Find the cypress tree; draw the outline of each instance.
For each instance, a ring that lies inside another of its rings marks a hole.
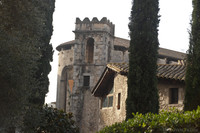
[[[48,87],[49,83],[48,74],[51,69],[50,65],[50,61],[52,61],[52,55],[53,53],[51,44],[49,44],[51,37],[53,29],[52,22],[52,15],[54,10],[54,6],[55,0],[19,0],[15,1],[11,0],[0,0],[0,17],[1,15],[0,24],[0,93],[0,104],[3,109],[0,112],[0,130],[5,127],[5,128],[19,126],[18,123],[22,123],[23,119],[27,110],[24,109],[32,109],[36,106],[42,107],[44,102],[45,96],[48,91]],[[33,115],[27,123],[31,123],[34,119],[38,119],[38,117]],[[31,117],[30,110],[29,112]]]
[[[53,27],[52,25],[54,8],[55,4],[55,0],[36,0],[32,1],[33,10],[31,10],[34,15],[34,19],[38,20],[37,23],[37,39],[35,44],[41,54],[39,59],[37,62],[37,70],[34,74],[34,78],[37,79],[36,87],[35,85],[31,90],[31,92],[28,99],[29,103],[29,105],[28,103],[29,108],[26,113],[24,119],[24,126],[23,130],[30,133],[33,132],[32,128],[37,128],[40,123],[42,119],[40,115],[40,114],[37,113],[39,109],[43,107],[45,99],[45,97],[48,91],[49,84],[49,80],[48,75],[51,70],[50,60],[51,61],[52,61],[53,49],[51,44],[50,43],[51,36],[53,31]]]
[[[193,0],[193,8],[191,25],[192,25],[191,29],[190,38],[190,44],[187,56],[187,65],[185,82],[186,84],[185,91],[184,110],[186,111],[190,110],[197,109],[197,106],[200,105],[200,0]]]
[[[37,28],[38,20],[35,19],[33,14],[29,12],[31,8],[31,2],[18,0],[19,1],[5,0],[1,0],[0,5],[0,17],[1,15],[0,24],[0,104],[2,108],[0,111],[0,131],[4,128],[14,127],[18,125],[22,120],[22,116],[24,113],[24,109],[28,103],[27,100],[31,92],[31,89],[35,87],[37,83],[36,78],[34,78],[35,74],[37,70],[38,63],[36,62],[40,59],[41,51],[36,47],[37,33]]]
[[[39,60],[38,61],[38,69],[35,74],[35,77],[38,81],[38,86],[36,86],[33,90],[32,88],[32,93],[29,99],[29,102],[33,104],[43,106],[45,99],[46,94],[48,93],[49,81],[48,74],[49,74],[51,70],[51,66],[50,63],[53,59],[52,60],[53,50],[52,46],[50,43],[51,35],[52,37],[53,28],[52,24],[53,20],[53,16],[55,0],[34,0],[36,1],[32,1],[32,4],[35,9],[33,12],[36,16],[35,19],[39,20],[37,28],[38,28],[38,33],[36,47],[40,50],[41,54],[41,56]]]
[[[159,4],[158,0],[133,0],[132,4],[133,4],[131,13],[129,26],[131,39],[130,43],[129,52],[129,62],[128,85],[128,94],[126,102],[126,120],[133,117],[132,113],[138,112],[144,114],[148,112],[158,113],[159,108],[156,73],[157,69],[157,58],[158,52],[157,52],[159,44],[158,39],[158,29],[157,29],[159,22],[159,18],[158,14],[159,8]]]

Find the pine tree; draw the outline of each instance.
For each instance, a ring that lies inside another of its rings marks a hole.
[[[159,105],[158,99],[157,82],[156,72],[157,70],[157,58],[159,42],[158,41],[158,29],[157,29],[159,22],[159,18],[158,14],[159,8],[159,4],[158,0],[133,0],[133,4],[131,14],[129,26],[131,39],[130,43],[129,52],[129,62],[128,85],[128,94],[126,102],[126,120],[133,117],[132,113],[138,112],[143,114],[149,112],[158,113]]]
[[[186,111],[190,110],[197,109],[197,106],[200,105],[200,64],[200,0],[193,0],[193,7],[192,20],[191,24],[192,26],[190,36],[190,44],[187,57],[187,65],[185,82],[186,84],[185,91],[184,110]]]

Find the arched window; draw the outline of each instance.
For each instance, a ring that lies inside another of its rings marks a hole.
[[[87,41],[86,50],[86,62],[89,63],[93,63],[94,49],[94,39],[93,38],[89,38]]]
[[[111,45],[109,40],[108,45],[108,49],[107,58],[107,62],[110,62],[111,60]]]

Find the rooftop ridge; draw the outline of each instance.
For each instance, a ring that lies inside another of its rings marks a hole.
[[[111,22],[110,21],[110,20],[105,17],[104,17],[100,20],[99,21],[97,17],[93,17],[91,21],[88,17],[85,17],[82,22],[81,20],[78,16],[76,19],[76,22],[74,23],[79,24],[84,24],[95,23],[99,23],[106,24],[110,26],[114,26],[115,25]]]

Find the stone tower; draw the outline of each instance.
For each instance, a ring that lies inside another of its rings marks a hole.
[[[106,18],[102,18],[100,21],[96,18],[94,18],[90,21],[87,17],[82,21],[78,18],[76,18],[76,24],[74,34],[75,32],[75,40],[59,45],[57,49],[59,52],[59,59],[57,93],[57,100],[56,105],[58,109],[62,109],[68,112],[72,112],[76,121],[78,122],[78,126],[80,127],[81,133],[92,133],[97,131],[98,127],[97,123],[99,115],[98,109],[100,106],[97,98],[92,96],[91,91],[100,77],[105,67],[108,62],[112,61],[112,54],[114,50],[114,25]]]

